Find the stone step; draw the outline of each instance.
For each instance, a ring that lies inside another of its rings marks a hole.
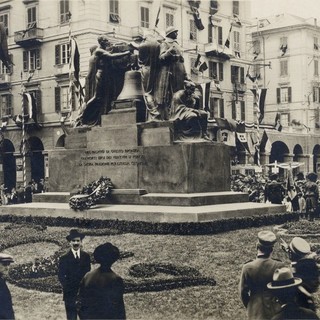
[[[179,206],[162,206],[140,205],[98,205],[93,207],[88,210],[80,211],[75,211],[69,208],[68,204],[64,203],[56,203],[32,202],[34,203],[0,206],[0,214],[10,214],[20,216],[66,217],[73,218],[80,218],[104,220],[115,220],[138,221],[169,223],[194,222],[205,222],[229,218],[240,217],[285,213],[285,205],[266,204],[249,202],[212,205],[191,207]]]
[[[105,201],[102,203],[121,204],[157,205],[166,206],[197,206],[221,204],[239,202],[239,203],[248,201],[248,193],[227,191],[223,192],[193,193],[188,194],[172,193],[147,193],[147,191],[143,189],[113,189],[111,195],[111,200]],[[47,202],[68,203],[69,199],[72,194],[65,192],[47,192],[49,193],[33,194],[33,202]]]

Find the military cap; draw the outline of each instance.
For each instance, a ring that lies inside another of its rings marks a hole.
[[[302,283],[302,279],[297,277],[294,277],[292,271],[287,267],[281,267],[283,268],[276,269],[273,275],[273,281],[267,284],[268,289],[284,289],[298,286]]]
[[[300,237],[294,237],[290,243],[289,246],[290,250],[294,253],[298,255],[303,256],[311,252],[311,248],[310,245],[307,241]]]
[[[176,32],[179,30],[175,27],[171,26],[167,28],[165,32],[166,37],[167,36],[174,32]]]
[[[259,244],[260,244],[267,247],[272,247],[275,243],[277,239],[276,240],[276,236],[273,232],[266,230],[264,231],[260,231],[258,234],[258,240]]]
[[[5,264],[9,264],[14,262],[13,257],[11,255],[3,253],[0,253],[0,263]]]

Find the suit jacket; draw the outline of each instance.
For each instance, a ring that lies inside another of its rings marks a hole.
[[[243,265],[239,288],[242,301],[247,310],[249,320],[252,319],[256,320],[261,319],[271,319],[272,317],[278,310],[280,306],[274,302],[274,299],[271,292],[267,288],[267,284],[272,281],[274,271],[278,268],[285,266],[281,261],[273,259],[269,257],[259,256],[255,260],[248,262]]]
[[[299,320],[304,319],[319,319],[319,318],[315,312],[311,310],[304,308],[300,307],[294,303],[289,303],[282,307],[280,311],[271,319],[274,320],[283,320],[290,319],[294,320],[295,319]]]
[[[80,257],[79,261],[76,260],[71,250],[68,251],[68,252],[60,257],[59,264],[58,277],[63,289],[63,296],[64,300],[71,298],[76,298],[80,282],[85,274],[90,271],[91,267],[89,254],[84,251],[80,250]]]
[[[0,319],[14,319],[14,313],[13,309],[12,302],[11,294],[4,279],[0,277]]]
[[[122,278],[113,272],[111,269],[104,271],[100,267],[86,274],[80,283],[78,299],[79,313],[80,319],[125,319],[126,317],[123,297],[124,291],[124,286]]]

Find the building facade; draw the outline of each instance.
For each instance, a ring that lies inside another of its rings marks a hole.
[[[80,107],[74,91],[70,86],[69,66],[70,46],[70,35],[76,39],[80,55],[80,80],[83,81],[87,73],[90,54],[89,48],[97,44],[97,35],[107,34],[112,43],[131,42],[147,32],[153,32],[164,36],[166,27],[175,26],[179,29],[178,41],[183,48],[185,63],[189,76],[199,84],[207,84],[210,118],[227,118],[252,122],[254,119],[252,94],[247,91],[245,77],[247,65],[251,58],[247,47],[250,22],[250,13],[249,2],[235,1],[139,0],[51,0],[0,0],[0,20],[6,27],[9,51],[14,66],[9,71],[1,62],[0,71],[0,107],[2,123],[2,140],[0,174],[0,179],[9,188],[33,179],[50,178],[48,154],[52,149],[64,147],[65,132],[60,120],[72,111],[76,112]],[[34,110],[28,109],[28,101],[23,93],[30,93],[36,102]],[[25,114],[29,114],[24,132],[18,120]],[[24,149],[22,142],[24,137],[27,142]],[[68,118],[64,127],[70,126]],[[196,67],[196,62],[200,57],[200,64]]]

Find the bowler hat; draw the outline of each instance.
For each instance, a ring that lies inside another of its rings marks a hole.
[[[262,231],[261,230],[258,234],[258,240],[259,244],[260,244],[266,247],[272,247],[275,243],[277,239],[276,240],[276,236],[273,232],[266,230]]]
[[[165,33],[166,35],[167,36],[174,32],[176,32],[179,30],[175,27],[171,26],[167,28]]]
[[[120,257],[120,253],[119,249],[115,246],[108,242],[101,245],[100,245],[95,249],[93,254],[95,259],[97,263],[104,264],[111,264],[118,260]]]
[[[78,237],[82,240],[85,236],[85,235],[81,233],[76,229],[71,229],[69,233],[70,234],[66,236],[66,238],[69,242],[70,241],[75,238],[79,238]]]
[[[306,178],[311,181],[314,182],[318,181],[317,180],[317,174],[313,172],[312,172],[308,174]]]
[[[295,254],[299,256],[303,256],[311,252],[311,248],[309,243],[307,241],[300,237],[294,237],[290,243],[289,246],[290,250]]]
[[[293,277],[293,272],[289,269],[291,268],[283,267],[279,269],[276,269],[273,275],[273,281],[267,284],[268,289],[282,289],[294,287],[300,285],[302,282],[301,278]]]
[[[3,253],[0,253],[0,263],[3,264],[9,264],[14,262],[13,257],[11,255]]]

